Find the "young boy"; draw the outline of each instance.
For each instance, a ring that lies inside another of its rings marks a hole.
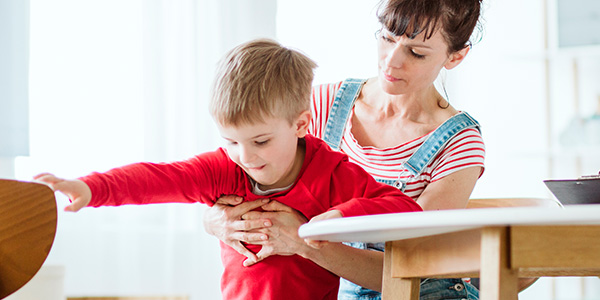
[[[332,150],[322,141],[306,133],[311,118],[309,104],[315,63],[301,53],[285,48],[272,40],[255,40],[236,47],[221,61],[214,87],[210,110],[227,145],[213,152],[204,153],[184,161],[169,163],[137,163],[114,169],[104,173],[94,173],[76,180],[63,180],[48,174],[41,174],[36,179],[46,182],[69,197],[72,202],[65,210],[76,211],[85,206],[109,206],[174,202],[213,204],[221,195],[238,195],[249,201],[268,197],[296,209],[309,219],[319,215],[319,219],[371,214],[416,211],[422,210],[413,200],[396,189],[377,182],[359,166],[349,162],[344,154]],[[221,283],[223,299],[337,299],[339,277],[300,256],[271,256],[250,267],[243,267],[243,261],[247,258],[221,243],[224,271]],[[255,254],[261,246],[246,245]]]

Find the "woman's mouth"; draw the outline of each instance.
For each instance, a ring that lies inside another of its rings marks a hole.
[[[401,80],[398,78],[396,78],[390,75],[385,73],[386,72],[382,72],[384,77],[387,81],[393,82]]]

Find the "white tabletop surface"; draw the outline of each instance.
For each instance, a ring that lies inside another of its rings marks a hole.
[[[600,204],[594,205],[575,205],[562,208],[534,207],[487,208],[401,213],[342,218],[326,220],[302,225],[299,229],[299,237],[338,242],[350,241],[371,242],[379,242],[405,239],[459,231],[490,226],[517,225],[600,225]]]

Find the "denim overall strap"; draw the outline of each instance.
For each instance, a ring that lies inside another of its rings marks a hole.
[[[334,150],[339,151],[340,146],[346,124],[355,102],[366,80],[367,79],[356,79],[351,78],[344,80],[334,99],[328,118],[325,129],[323,140]]]
[[[475,128],[480,131],[480,124],[466,112],[460,112],[447,120],[434,131],[423,143],[410,158],[405,161],[402,165],[412,177],[420,175],[428,164],[436,157],[439,152],[443,150],[448,141],[458,133],[467,128]],[[401,178],[400,175],[395,185],[395,186],[403,191],[405,188],[409,178]]]

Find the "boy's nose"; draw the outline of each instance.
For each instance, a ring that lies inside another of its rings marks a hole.
[[[249,149],[247,148],[249,147],[241,147],[239,156],[240,162],[244,164],[245,165],[251,163],[255,157],[255,156],[254,152]]]

